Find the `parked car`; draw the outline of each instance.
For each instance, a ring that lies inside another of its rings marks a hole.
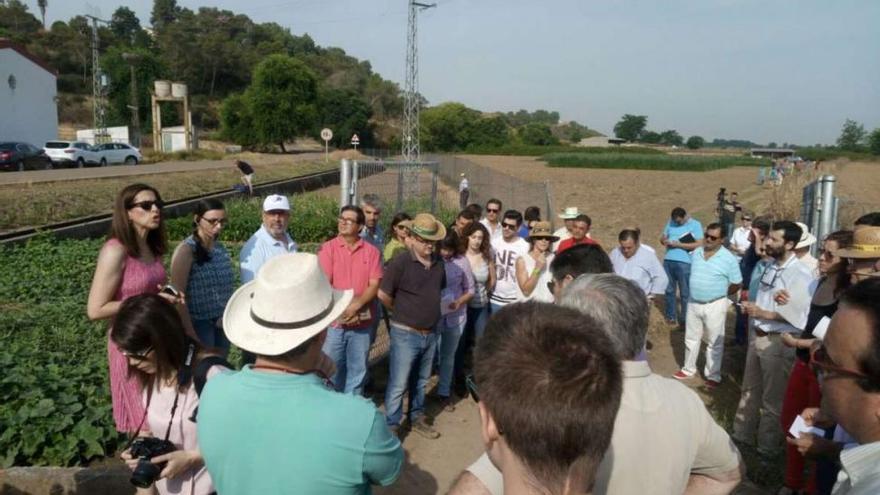
[[[49,141],[44,145],[44,152],[51,158],[54,167],[64,166],[69,167],[75,166],[81,168],[89,164],[99,164],[100,160],[100,156],[96,152],[92,151],[92,146],[88,143],[80,141]]]
[[[29,169],[52,169],[52,162],[42,149],[28,143],[20,142],[0,142],[0,169],[4,170],[19,171],[23,171]]]
[[[108,164],[119,163],[124,163],[128,165],[135,165],[142,160],[142,156],[139,150],[127,144],[121,143],[106,143],[93,146],[92,151],[96,153],[98,162],[102,167]]]

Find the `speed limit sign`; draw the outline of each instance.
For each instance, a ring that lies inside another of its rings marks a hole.
[[[325,141],[328,141],[332,139],[333,135],[332,131],[328,128],[323,128],[325,129],[322,129],[320,134],[321,138]]]

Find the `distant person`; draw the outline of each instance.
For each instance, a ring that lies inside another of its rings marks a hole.
[[[516,261],[521,257],[527,255],[530,245],[523,239],[518,236],[518,231],[522,221],[522,215],[517,210],[507,210],[504,214],[503,219],[500,223],[502,234],[500,239],[491,239],[491,245],[495,255],[496,277],[496,283],[490,298],[491,309],[492,313],[499,311],[505,305],[525,299],[516,276]]]
[[[559,237],[560,241],[555,242],[551,249],[552,249],[554,253],[558,251],[558,243],[571,237],[571,231],[574,219],[579,215],[578,207],[565,207],[562,213],[558,214],[558,217],[564,221],[564,225],[556,230],[554,233],[555,236]]]
[[[246,162],[238,159],[234,160],[234,164],[240,173],[240,179],[242,183],[247,189],[249,195],[253,195],[253,190],[254,170],[252,166]]]
[[[407,247],[405,241],[408,236],[408,230],[404,222],[412,219],[410,215],[405,212],[398,212],[393,218],[390,226],[391,232],[391,237],[389,241],[386,245],[383,254],[383,261],[387,263],[395,256],[401,252],[407,251]]]
[[[230,342],[256,355],[256,363],[234,373],[219,374],[208,381],[201,397],[198,420],[199,446],[218,493],[229,495],[291,493],[339,494],[368,493],[370,485],[391,485],[399,477],[404,459],[403,449],[385,425],[383,417],[371,401],[348,394],[337,393],[325,385],[334,365],[321,351],[328,325],[339,319],[353,298],[353,290],[333,290],[319,265],[318,257],[310,253],[281,254],[269,260],[254,281],[239,288],[230,301],[224,315],[224,327]]]
[[[811,269],[814,275],[818,277],[818,261],[813,255],[812,257],[811,249],[817,240],[815,236],[810,233],[807,225],[801,222],[794,222],[800,227],[802,232],[801,237],[794,250],[796,256],[801,262]]]
[[[459,209],[461,210],[465,209],[469,199],[470,193],[469,186],[469,182],[465,173],[463,171],[460,175],[461,179],[459,185]]]
[[[541,221],[541,217],[540,208],[536,206],[528,206],[523,213],[523,223],[520,228],[519,232],[519,236],[525,239],[528,238],[529,233],[534,224],[535,223]]]
[[[689,282],[691,266],[691,260],[690,253],[701,245],[703,234],[702,226],[699,221],[689,217],[684,209],[679,206],[672,210],[670,220],[664,228],[660,243],[667,248],[663,263],[669,282],[665,295],[665,319],[668,324],[684,326],[686,313],[685,308],[690,296],[689,289]],[[680,298],[678,305],[676,299],[676,291]]]
[[[582,244],[591,244],[598,245],[598,242],[592,239],[589,235],[592,221],[588,215],[584,214],[580,214],[572,220],[570,234],[572,235],[567,239],[559,241],[556,253],[558,254],[574,246]]]
[[[375,247],[381,254],[384,250],[385,242],[385,233],[379,222],[382,211],[382,204],[380,198],[375,194],[365,194],[362,199],[360,206],[364,215],[365,221],[362,225],[359,236]]]
[[[750,240],[752,223],[752,216],[748,213],[743,213],[741,220],[741,226],[736,228],[730,235],[729,249],[738,260],[742,260],[743,257],[751,244]]]
[[[616,274],[635,282],[649,299],[658,298],[665,293],[668,282],[666,273],[659,261],[654,250],[648,246],[642,245],[640,241],[640,230],[636,228],[629,228],[621,231],[618,237],[619,246],[611,251],[610,258]]]
[[[486,227],[490,234],[490,241],[494,242],[497,240],[502,238],[502,229],[500,220],[501,214],[502,204],[501,200],[494,198],[487,201],[485,211],[486,215],[480,222]]]
[[[535,222],[527,238],[530,248],[527,254],[518,258],[515,263],[516,271],[516,276],[520,289],[527,300],[534,300],[553,303],[554,297],[547,284],[552,280],[550,269],[554,254],[549,248],[558,238],[552,235],[550,222]]]
[[[736,200],[737,193],[733,192],[731,193],[729,198],[722,192],[719,193],[720,199],[718,209],[719,224],[720,223],[724,225],[725,231],[729,234],[733,233],[735,228],[736,212],[741,208]]]

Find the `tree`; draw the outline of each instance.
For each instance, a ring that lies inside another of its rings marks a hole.
[[[687,148],[692,149],[697,149],[702,148],[705,144],[705,140],[700,136],[696,135],[689,137],[686,143]]]
[[[660,133],[660,143],[669,146],[681,146],[684,144],[684,140],[682,136],[675,130],[667,130]]]
[[[298,59],[279,54],[266,57],[254,70],[253,81],[247,92],[256,137],[259,144],[279,144],[283,152],[287,152],[283,143],[298,136],[310,133],[314,128],[317,117],[316,99],[317,95],[317,82],[314,73]]]
[[[41,20],[43,29],[45,30],[46,26],[46,16],[47,0],[38,0],[37,3],[39,9],[41,14]]]
[[[621,119],[614,127],[614,132],[617,137],[629,141],[635,141],[639,139],[647,124],[647,117],[628,114],[625,114]]]
[[[480,117],[473,126],[471,146],[500,147],[510,143],[509,129],[506,121],[502,116]]]
[[[421,113],[420,118],[422,133],[422,143],[425,148],[441,151],[463,150],[472,144],[474,136],[473,131],[477,121],[480,117],[480,113],[458,102],[449,102],[425,109]]]
[[[644,130],[641,136],[641,142],[649,144],[659,144],[661,140],[661,135],[656,132],[648,130]]]
[[[140,20],[132,10],[123,6],[116,9],[111,18],[110,25],[111,30],[118,40],[121,43],[134,45],[140,37],[145,35],[140,24]],[[141,47],[147,45],[140,43]]]
[[[837,140],[838,147],[845,150],[857,151],[866,136],[866,132],[863,125],[851,119],[846,119],[841,131],[841,133]]]
[[[243,146],[252,146],[258,143],[257,137],[254,128],[253,116],[247,98],[242,94],[232,94],[224,100],[220,110],[221,130],[221,136],[222,138]]]
[[[541,146],[548,145],[554,145],[560,142],[554,137],[550,128],[548,125],[541,123],[534,122],[519,128],[518,133],[521,140],[524,144]]]
[[[339,148],[347,147],[353,134],[358,133],[361,147],[369,147],[373,145],[372,131],[369,122],[371,111],[369,106],[356,92],[329,88],[325,88],[319,91],[317,107],[318,111],[318,124],[314,131],[314,136],[319,137],[320,128],[327,127],[333,131],[334,136],[330,143]]]
[[[875,155],[880,155],[880,127],[872,131],[868,137],[868,144],[870,152]]]
[[[777,143],[775,142],[769,142],[767,146],[769,148],[773,149],[777,148]]]

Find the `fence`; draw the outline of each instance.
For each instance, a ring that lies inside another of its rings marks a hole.
[[[835,196],[836,178],[832,175],[823,175],[819,179],[808,184],[803,189],[801,209],[801,219],[810,229],[817,239],[822,239],[828,234],[838,229],[839,199]],[[813,256],[817,256],[821,242],[817,242],[812,245],[811,250]]]
[[[365,194],[375,194],[380,198],[386,211],[408,211],[412,213],[428,211],[436,214],[438,207],[438,162],[422,162],[342,160],[340,167],[340,205],[357,204]]]

